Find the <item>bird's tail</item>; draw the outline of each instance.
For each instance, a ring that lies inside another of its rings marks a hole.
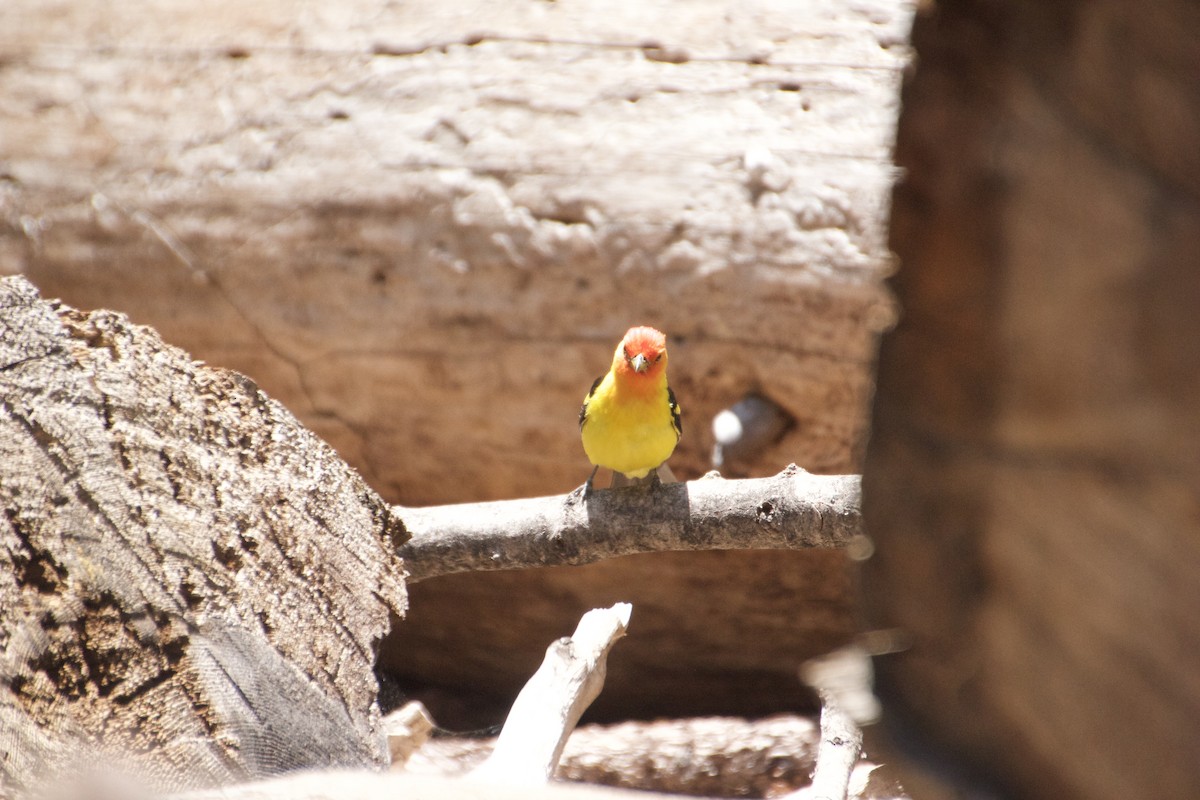
[[[617,488],[646,485],[657,483],[665,484],[678,482],[668,464],[664,462],[644,478],[632,478],[614,470],[610,487]]]

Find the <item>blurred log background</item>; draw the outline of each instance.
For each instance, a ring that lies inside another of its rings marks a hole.
[[[842,553],[641,556],[585,568],[442,578],[413,586],[409,616],[386,641],[382,664],[402,689],[419,690],[444,725],[495,723],[550,638],[567,633],[582,609],[628,599],[639,609],[596,712],[606,718],[776,711],[808,704],[794,677],[797,662],[843,643],[867,622],[905,630],[911,649],[879,660],[882,693],[902,737],[974,772],[981,784],[1031,797],[1189,797],[1200,781],[1200,629],[1190,608],[1200,576],[1200,9],[1192,2],[950,0],[920,5],[911,36],[917,59],[906,86],[895,160],[906,178],[890,198],[900,70],[907,64],[910,4],[879,2],[611,4],[574,1],[396,5],[377,0],[307,4],[49,4],[22,0],[0,9],[0,272],[23,272],[48,296],[124,311],[197,356],[247,373],[330,443],[389,501],[417,504],[563,492],[587,477],[574,423],[579,401],[629,323],[657,324],[670,336],[672,381],[685,409],[685,439],[673,463],[682,478],[708,469],[711,415],[754,391],[782,406],[792,423],[781,441],[727,470],[732,475],[769,475],[790,461],[816,472],[864,472],[865,514],[877,547],[858,599],[855,571]],[[888,289],[888,199],[901,323],[881,349],[875,414],[869,415],[877,335],[896,319]]]
[[[876,625],[903,627],[913,639],[910,651],[880,659],[879,673],[890,717],[909,721],[907,732],[1022,796],[1052,798],[1194,797],[1200,782],[1200,627],[1194,609],[1200,562],[1200,6],[1186,2],[1108,2],[945,2],[917,19],[912,36],[920,66],[905,91],[896,158],[907,177],[895,196],[891,242],[903,265],[894,281],[904,316],[881,350],[873,428],[864,475],[864,516],[878,549],[865,574],[870,617]]]
[[[782,407],[792,422],[782,441],[731,467],[730,474],[770,475],[792,461],[813,472],[859,472],[876,337],[894,316],[882,279],[891,263],[885,240],[895,120],[911,10],[906,2],[610,3],[606,2],[398,3],[357,0],[344,3],[7,4],[0,81],[4,136],[0,264],[77,307],[121,309],[200,359],[245,372],[335,447],[386,499],[409,505],[559,493],[580,485],[591,471],[578,440],[577,408],[628,325],[655,324],[670,337],[672,383],[684,406],[686,435],[672,465],[682,479],[708,470],[713,414],[755,391]],[[797,663],[845,642],[858,627],[850,565],[839,551],[804,554],[719,553],[636,557],[586,568],[443,578],[414,586],[408,618],[385,644],[382,666],[451,728],[495,724],[552,639],[570,632],[582,611],[624,599],[636,604],[638,633],[623,644],[595,713],[602,718],[708,713],[764,713],[813,705],[794,675]]]

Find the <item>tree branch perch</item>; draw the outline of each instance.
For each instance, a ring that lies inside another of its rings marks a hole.
[[[844,547],[863,533],[860,514],[861,483],[858,475],[825,476],[809,474],[793,465],[771,478],[736,480],[709,478],[648,488],[633,487],[614,490],[594,490],[584,499],[578,492],[557,496],[422,508],[394,507],[393,511],[412,538],[398,547],[412,582],[458,572],[585,564],[608,558],[644,552],[736,549],[802,549],[820,547]]]

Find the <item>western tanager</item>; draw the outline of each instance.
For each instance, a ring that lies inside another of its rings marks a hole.
[[[627,332],[617,347],[608,373],[595,381],[585,399],[579,417],[583,447],[594,468],[584,488],[589,490],[599,466],[614,472],[614,486],[621,484],[619,476],[635,480],[644,478],[664,464],[672,453],[681,435],[680,409],[667,381],[667,355],[665,335],[651,327],[634,327]]]

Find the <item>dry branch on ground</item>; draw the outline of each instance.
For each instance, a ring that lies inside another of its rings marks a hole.
[[[618,603],[607,609],[594,609],[584,614],[572,636],[558,640],[549,646],[542,664],[517,697],[491,753],[468,777],[474,781],[494,784],[536,786],[545,783],[553,777],[565,744],[582,714],[601,691],[605,680],[608,653],[617,640],[625,635],[632,609],[628,603]]]

